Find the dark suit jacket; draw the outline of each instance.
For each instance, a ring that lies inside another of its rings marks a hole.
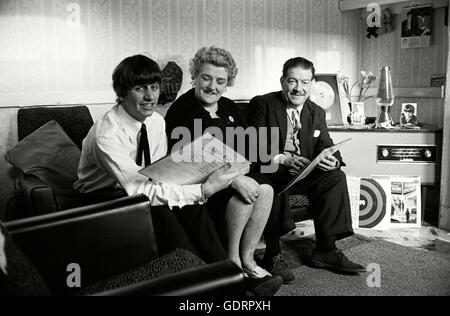
[[[280,91],[254,97],[249,104],[249,116],[247,121],[249,126],[260,127],[279,127],[279,131],[278,144],[274,144],[274,148],[279,149],[271,154],[272,157],[284,151],[287,134],[287,122],[286,103]],[[308,158],[310,160],[314,159],[323,149],[332,146],[333,142],[329,134],[325,118],[325,111],[309,99],[305,103],[301,115],[301,123],[302,127],[299,133],[301,156]],[[267,138],[267,148],[272,148],[270,131]],[[341,165],[345,165],[342,161],[339,151],[333,155],[340,161]],[[260,143],[265,141],[260,139]]]

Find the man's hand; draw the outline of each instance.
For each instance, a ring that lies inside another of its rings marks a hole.
[[[231,165],[227,163],[225,166],[217,170],[211,174],[203,185],[203,191],[206,197],[208,198],[217,192],[229,186],[239,175],[239,171],[235,170],[236,171],[230,171]]]
[[[310,160],[304,157],[298,156],[290,157],[292,156],[283,156],[280,160],[280,164],[284,165],[285,166],[289,169],[290,174],[294,175],[298,173],[306,167],[310,162]]]
[[[251,204],[255,202],[259,196],[259,187],[260,189],[258,182],[251,178],[246,176],[240,176],[236,178],[235,178],[231,184],[232,188],[233,188],[239,193],[241,197],[246,203]]]
[[[335,169],[338,168],[339,164],[339,161],[335,156],[332,155],[325,157],[317,166],[320,170],[325,171],[330,171]]]

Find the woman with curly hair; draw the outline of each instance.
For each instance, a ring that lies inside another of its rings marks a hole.
[[[254,255],[257,244],[261,237],[270,214],[274,195],[270,182],[266,177],[260,174],[249,173],[236,178],[229,187],[208,197],[207,206],[221,236],[230,259],[243,269],[247,275],[250,287],[256,295],[272,295],[281,287],[282,280],[280,276],[272,275],[255,262]],[[200,125],[203,134],[206,129],[213,128],[221,131],[222,140],[226,143],[226,128],[247,127],[246,120],[237,105],[231,100],[222,96],[228,87],[232,86],[238,71],[233,58],[229,52],[223,49],[212,46],[199,49],[190,64],[190,71],[193,81],[193,88],[182,95],[171,105],[166,116],[166,131],[169,141],[170,149],[180,140],[172,138],[172,131],[178,127],[185,127],[190,131],[191,139],[181,141],[191,142]]]

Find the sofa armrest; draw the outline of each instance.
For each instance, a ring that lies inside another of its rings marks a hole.
[[[229,259],[216,263],[205,265],[158,278],[98,293],[94,295],[105,296],[129,296],[136,295],[141,296],[145,295],[150,296],[158,295],[167,296],[185,296],[189,295],[196,296],[200,295],[209,296],[240,296],[244,295],[244,276],[241,269]]]
[[[54,190],[36,176],[23,173],[20,173],[18,180],[18,185],[20,189],[26,204],[29,211],[28,213],[32,216],[55,212],[59,210],[56,198],[56,195]]]
[[[4,223],[18,245],[28,257],[45,281],[53,293],[64,294],[72,290],[67,287],[66,280],[69,274],[66,269],[71,262],[80,265],[82,286],[100,281],[136,267],[150,261],[157,256],[157,251],[150,211],[150,204],[148,198],[143,195],[138,195],[64,211]]]

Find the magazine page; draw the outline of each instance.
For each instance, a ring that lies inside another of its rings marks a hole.
[[[392,201],[391,206],[391,225],[394,227],[421,227],[421,198],[420,177],[391,177],[391,197]]]
[[[142,174],[153,180],[163,183],[182,185],[203,183],[208,177],[208,176],[228,163],[231,165],[231,170],[238,170],[241,174],[245,174],[249,171],[250,163],[244,157],[207,132],[203,136],[184,146],[152,164],[139,171]]]

